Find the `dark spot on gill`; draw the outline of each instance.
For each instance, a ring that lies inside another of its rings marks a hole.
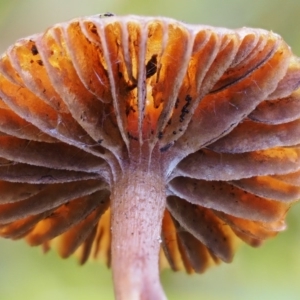
[[[90,31],[94,34],[98,34],[97,29],[95,25],[94,25],[90,27]]]
[[[188,94],[187,93],[185,100],[186,102],[190,103],[192,101],[192,97]]]
[[[160,152],[165,152],[170,149],[170,147],[175,143],[168,143],[168,144],[161,148],[160,147]]]
[[[179,117],[180,120],[178,121],[182,122],[184,121],[185,115],[189,113],[189,109],[188,108],[191,103],[192,99],[193,98],[189,95],[186,95],[185,99],[186,103],[183,107],[182,107],[180,116]]]
[[[32,55],[37,55],[39,53],[37,49],[36,45],[32,45],[31,50]]]
[[[37,60],[37,63],[41,66],[43,66],[44,65],[42,60]]]
[[[137,89],[137,84],[135,83],[127,86],[127,90],[128,92],[134,90],[136,87]]]
[[[136,110],[132,105],[128,105],[126,108],[126,110],[125,111],[127,118],[130,113],[131,112],[135,113],[136,111]]]
[[[150,78],[152,76],[157,72],[157,54],[154,54],[148,62],[146,66],[146,78]]]
[[[138,138],[132,135],[128,132],[127,133],[127,134],[130,140],[131,139],[137,141],[138,141]]]

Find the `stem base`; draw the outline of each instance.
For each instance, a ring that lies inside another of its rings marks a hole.
[[[157,300],[166,299],[159,278],[159,260],[161,225],[166,202],[165,185],[159,166],[150,170],[143,170],[140,164],[135,164],[130,166],[113,188],[111,200],[112,210],[112,265],[114,286],[116,299],[121,300]]]

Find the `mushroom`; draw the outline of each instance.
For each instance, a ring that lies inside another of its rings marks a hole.
[[[91,256],[104,258],[112,268],[116,299],[166,299],[159,280],[159,268],[168,265],[174,270],[184,269],[189,273],[203,273],[210,265],[231,261],[240,240],[254,247],[286,228],[284,220],[289,208],[300,196],[300,63],[279,35],[264,30],[245,28],[234,30],[198,25],[189,25],[167,18],[130,16],[120,17],[112,15],[80,18],[53,26],[45,32],[20,40],[3,54],[0,60],[0,236],[17,240],[23,238],[31,245],[42,245],[46,251],[54,245],[64,259],[76,252],[82,264]]]

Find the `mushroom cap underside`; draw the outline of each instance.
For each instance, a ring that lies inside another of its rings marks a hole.
[[[188,25],[171,19],[132,16],[107,18],[93,16],[55,25],[43,33],[20,40],[2,55],[0,64],[0,236],[13,239],[25,238],[31,245],[43,245],[45,251],[55,244],[63,258],[78,251],[82,264],[91,256],[101,256],[110,264],[110,192],[122,176],[124,170],[134,157],[139,157],[141,163],[150,164],[153,159],[161,163],[166,190],[166,207],[162,224],[161,243],[161,265],[168,264],[174,270],[184,269],[188,272],[202,272],[211,264],[231,261],[239,239],[255,247],[285,228],[284,220],[288,209],[300,196],[300,109],[300,63],[280,36],[264,30],[245,28],[234,30],[198,25]]]

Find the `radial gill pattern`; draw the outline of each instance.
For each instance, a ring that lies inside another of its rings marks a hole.
[[[150,165],[155,158],[160,163],[166,188],[166,207],[162,221],[161,242],[161,265],[166,263],[174,270],[184,269],[188,272],[202,272],[211,264],[231,261],[238,239],[255,247],[285,228],[284,220],[289,207],[300,195],[300,63],[279,35],[262,30],[244,28],[236,30],[184,24],[171,19],[130,16],[104,18],[99,15],[56,25],[43,33],[20,40],[2,55],[0,64],[0,236],[17,240],[24,237],[30,245],[43,245],[45,251],[55,244],[62,257],[67,257],[77,251],[83,264],[89,257],[102,256],[110,264],[110,194],[133,157],[142,157],[141,162]]]

